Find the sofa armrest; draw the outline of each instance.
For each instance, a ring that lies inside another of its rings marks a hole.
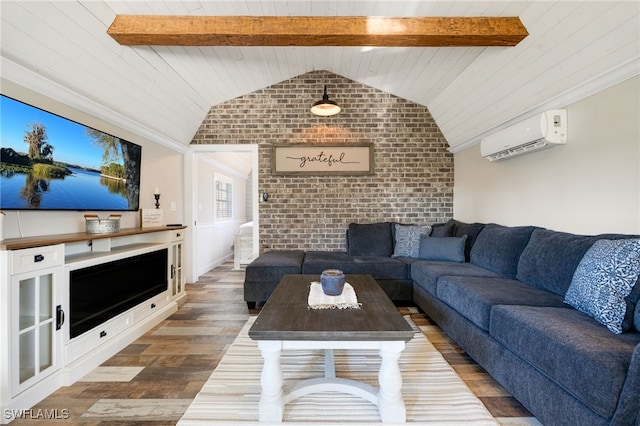
[[[623,388],[619,398],[618,405],[609,426],[619,426],[635,424],[640,424],[640,344],[637,344],[634,350]]]

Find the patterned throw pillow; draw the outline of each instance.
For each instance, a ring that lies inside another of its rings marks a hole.
[[[420,237],[423,235],[429,235],[431,228],[430,226],[420,226],[395,224],[395,241],[393,257],[407,257],[414,258],[418,257],[420,241]]]
[[[625,297],[630,294],[640,275],[640,239],[604,240],[597,240],[586,253],[580,262],[575,272],[570,286],[565,296],[565,302],[592,317],[616,334],[622,333],[622,325],[626,309]]]

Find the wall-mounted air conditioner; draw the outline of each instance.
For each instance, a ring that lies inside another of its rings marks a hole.
[[[567,143],[567,115],[565,109],[545,111],[519,123],[499,131],[481,140],[481,155],[490,161],[500,160]]]

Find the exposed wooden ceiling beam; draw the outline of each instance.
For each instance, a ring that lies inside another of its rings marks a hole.
[[[117,15],[107,33],[122,45],[234,46],[351,46],[406,47],[469,46],[514,46],[527,36],[528,32],[518,17],[362,17],[292,16],[288,17],[268,16],[181,16],[159,15]]]

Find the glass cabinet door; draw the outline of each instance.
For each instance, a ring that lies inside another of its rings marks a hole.
[[[55,286],[57,271],[45,270],[37,272],[12,276],[12,335],[13,343],[12,348],[13,368],[14,376],[12,380],[14,394],[39,379],[52,372],[56,359],[56,350],[55,333],[56,329]]]
[[[171,278],[172,296],[176,296],[182,293],[183,289],[183,280],[182,257],[182,242],[177,243],[172,243],[172,259]]]

